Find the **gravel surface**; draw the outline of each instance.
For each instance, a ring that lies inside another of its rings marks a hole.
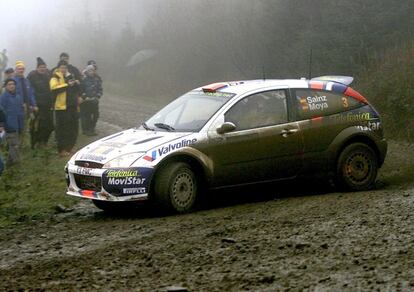
[[[355,291],[375,289],[388,291],[401,290],[414,290],[414,226],[413,222],[414,196],[414,184],[405,167],[414,157],[414,145],[391,142],[389,153],[375,190],[369,192],[339,193],[318,186],[318,182],[310,180],[292,184],[283,184],[232,190],[213,194],[200,211],[180,216],[163,216],[145,206],[139,207],[133,215],[109,216],[93,207],[89,201],[82,201],[70,212],[61,209],[49,220],[30,224],[20,224],[0,230],[0,290],[23,290],[183,291],[223,291],[334,290]],[[109,97],[103,100],[99,130],[101,134],[109,134],[123,127],[133,126],[156,111],[160,107],[149,101],[110,97],[117,102],[109,102]]]

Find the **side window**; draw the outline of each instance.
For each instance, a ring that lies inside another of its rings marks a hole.
[[[246,97],[235,104],[225,115],[225,121],[234,123],[237,127],[236,130],[244,130],[284,123],[288,122],[286,100],[286,90],[274,90],[259,93]]]
[[[345,95],[336,93],[329,91],[318,90],[308,89],[296,89],[295,92],[297,102],[299,118],[302,119],[307,119],[315,117],[324,116],[334,114],[356,108],[362,105],[359,101]]]

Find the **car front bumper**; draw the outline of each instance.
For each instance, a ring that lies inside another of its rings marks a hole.
[[[95,200],[110,201],[140,201],[148,199],[149,187],[153,172],[153,168],[133,168],[111,169],[104,169],[86,168],[72,164],[68,164],[66,168],[67,192],[68,195]]]

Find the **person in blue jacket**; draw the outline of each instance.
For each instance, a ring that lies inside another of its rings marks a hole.
[[[100,77],[96,74],[95,66],[89,64],[84,71],[85,76],[82,82],[81,86],[82,92],[82,102],[80,105],[80,111],[81,125],[83,134],[88,136],[92,136],[97,135],[95,130],[96,126],[99,116],[99,100],[103,94],[102,85],[102,81]]]
[[[5,130],[4,126],[5,126],[6,117],[4,112],[1,106],[0,109],[0,143],[1,145],[5,136]],[[0,156],[0,177],[4,169],[4,165],[1,154]]]
[[[17,94],[18,94],[23,97],[24,102],[25,106],[25,112],[29,114],[37,110],[36,103],[36,101],[34,91],[29,80],[24,76],[25,72],[25,64],[21,61],[17,61],[15,67],[15,74],[14,79],[16,82],[16,88]]]
[[[8,147],[8,154],[7,165],[12,165],[20,162],[20,153],[19,155],[20,142],[19,135],[23,132],[24,128],[25,117],[24,106],[24,101],[22,96],[16,92],[16,81],[13,79],[8,79],[4,82],[6,90],[0,97],[0,106],[3,110],[6,116],[5,123],[6,139]]]

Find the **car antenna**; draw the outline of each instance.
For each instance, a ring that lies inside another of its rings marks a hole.
[[[311,46],[310,50],[309,61],[309,81],[312,77],[312,66],[313,50]]]
[[[266,66],[262,65],[262,72],[263,80],[265,81],[266,80],[266,76],[265,67]]]

